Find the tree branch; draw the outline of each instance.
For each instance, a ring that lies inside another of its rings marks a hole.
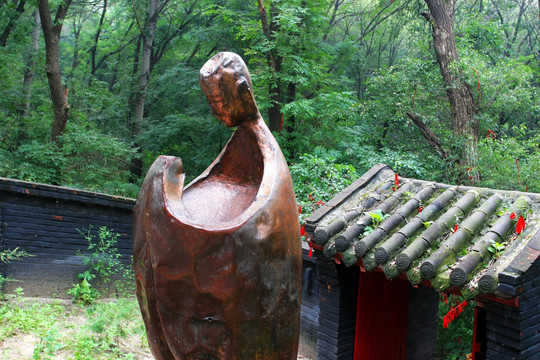
[[[434,150],[438,152],[442,159],[448,159],[448,154],[443,147],[442,143],[436,134],[422,121],[421,117],[413,113],[407,112],[407,116],[411,119]]]

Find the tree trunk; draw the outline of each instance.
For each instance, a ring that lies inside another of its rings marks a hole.
[[[16,23],[20,16],[24,11],[24,7],[26,2],[26,0],[20,0],[17,7],[15,11],[16,11],[12,19],[11,18],[8,24],[0,36],[0,46],[5,47],[7,43],[7,40],[9,36],[15,27]]]
[[[145,101],[150,72],[150,63],[153,43],[156,26],[159,13],[158,7],[158,0],[149,0],[149,5],[148,16],[144,33],[142,39],[142,54],[140,60],[140,68],[138,84],[138,89],[134,107],[132,129],[133,136],[136,140],[141,131],[141,127],[144,116]],[[132,177],[138,177],[142,176],[142,161],[138,158],[132,159],[131,170]],[[134,145],[138,147],[136,143]]]
[[[24,117],[27,117],[29,113],[32,88],[35,73],[36,57],[39,47],[39,42],[41,27],[41,22],[39,12],[37,9],[34,13],[35,26],[34,27],[31,36],[31,42],[26,64],[24,75],[23,86],[24,98],[24,102],[22,106],[21,112]]]
[[[269,129],[274,132],[282,132],[282,120],[281,107],[282,97],[281,84],[279,78],[282,61],[281,57],[272,50],[268,50],[266,54],[268,66],[270,67],[274,76],[274,82],[269,82],[269,95],[273,105],[268,110],[268,115]],[[258,5],[263,33],[269,42],[272,42],[272,33],[275,29],[272,21],[269,22],[266,11],[264,7],[263,0],[258,0]],[[274,5],[271,10],[274,14],[276,11]]]
[[[51,140],[59,146],[58,137],[64,133],[69,112],[69,106],[67,100],[67,88],[63,89],[59,63],[59,41],[63,22],[72,0],[66,0],[58,7],[54,21],[52,19],[48,0],[38,0],[38,7],[42,25],[45,43],[46,59],[46,70],[53,107],[53,120],[51,128]]]
[[[79,46],[79,39],[82,28],[82,24],[77,24],[75,20],[74,20],[72,25],[73,29],[74,42],[73,51],[73,57],[71,71],[72,69],[72,74],[81,62],[78,55],[80,51]]]
[[[296,119],[294,114],[290,114],[287,119],[285,129],[288,136],[290,140],[294,140],[294,133],[296,130]],[[296,99],[296,86],[294,82],[289,82],[287,86],[286,103],[293,103]],[[290,141],[286,144],[288,152],[288,159],[296,159],[296,153],[293,141]]]
[[[464,169],[469,168],[473,169],[477,159],[478,121],[476,117],[476,106],[470,86],[464,80],[461,70],[453,66],[460,60],[453,31],[453,23],[455,0],[425,0],[431,13],[422,14],[432,25],[433,42],[437,60],[446,88],[447,95],[451,106],[453,125],[453,135],[466,138],[466,143],[460,159],[460,164]],[[471,171],[477,176],[476,171]]]
[[[105,17],[107,10],[107,0],[103,0],[103,7],[98,26],[95,34],[94,35],[94,42],[90,50],[91,60],[91,69],[89,78],[88,85],[91,86],[93,77],[97,69],[96,62],[96,55],[99,41]]]

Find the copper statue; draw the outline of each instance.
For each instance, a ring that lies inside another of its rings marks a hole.
[[[261,116],[254,100],[250,75],[242,59],[234,53],[224,52],[213,56],[200,70],[200,83],[212,110],[225,125],[238,128],[221,153],[203,173],[184,188],[184,171],[181,159],[168,156],[160,156],[149,169],[141,189],[134,212],[134,265],[138,296],[151,350],[156,359],[296,359],[298,346],[302,263],[297,208],[288,166],[278,145]]]

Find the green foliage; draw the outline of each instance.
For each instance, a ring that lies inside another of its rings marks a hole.
[[[207,167],[221,151],[230,137],[232,132],[215,118],[208,116],[205,117],[194,114],[191,116],[179,114],[166,116],[163,120],[154,124],[144,131],[140,138],[141,143],[146,149],[145,154],[147,163],[151,164],[157,156],[164,153],[169,155],[181,157],[188,182],[204,171]]]
[[[442,293],[441,293],[438,311],[437,338],[435,354],[435,360],[449,360],[466,359],[466,355],[471,353],[473,337],[473,329],[475,306],[475,302],[469,302],[462,312],[451,323],[448,328],[443,327],[443,317],[450,311],[451,307],[456,307],[463,299],[454,295],[449,295],[446,302]]]
[[[367,214],[371,217],[372,221],[373,228],[377,228],[380,224],[380,223],[386,219],[391,215],[389,214],[383,214],[383,212],[379,209],[376,210],[372,212],[367,212]]]
[[[540,134],[531,133],[523,124],[521,127],[514,127],[513,130],[515,137],[503,136],[501,138],[491,139],[486,138],[479,142],[479,147],[480,159],[478,165],[478,170],[481,176],[478,186],[512,190],[538,192],[540,191],[540,180],[537,175],[540,170],[540,155],[537,150],[540,145]]]
[[[66,134],[62,136],[60,140],[62,148],[43,138],[48,136],[46,127],[38,122],[38,118],[32,118],[25,119],[23,124],[19,126],[20,133],[13,133],[4,139],[0,136],[0,155],[0,176],[30,181],[67,186],[95,191],[104,190],[115,195],[136,196],[139,188],[127,185],[128,174],[128,166],[135,153],[128,143],[102,133],[83,124],[70,123]],[[16,121],[4,120],[4,125],[9,126],[16,126]]]
[[[213,119],[198,84],[198,70],[209,57],[221,50],[235,51],[244,57],[252,75],[255,95],[264,119],[270,106],[278,104],[283,115],[284,130],[276,136],[290,164],[301,162],[300,156],[326,151],[337,165],[353,166],[359,174],[377,163],[386,163],[402,176],[454,183],[468,182],[463,170],[455,166],[465,140],[454,137],[447,95],[433,51],[430,25],[418,14],[426,10],[423,2],[406,0],[397,2],[330,2],[319,0],[266,0],[264,5],[271,32],[264,35],[257,3],[237,0],[169,1],[158,19],[144,117],[140,134],[132,120],[141,57],[140,30],[147,9],[145,3],[108,2],[106,9],[91,3],[72,3],[63,25],[60,64],[71,113],[59,147],[49,141],[52,111],[44,65],[43,40],[38,50],[29,114],[21,113],[26,89],[22,82],[28,58],[34,8],[30,7],[19,17],[0,58],[0,176],[136,197],[141,178],[132,175],[131,159],[142,158],[144,172],[160,153],[182,157],[189,181],[203,171],[219,153],[232,132]],[[461,61],[452,66],[461,70],[476,99],[481,141],[488,129],[496,133],[498,144],[483,142],[479,144],[480,185],[540,191],[534,176],[538,162],[533,151],[540,118],[538,42],[538,9],[532,5],[522,10],[520,3],[496,0],[485,3],[466,1],[456,9],[454,24]],[[451,155],[443,162],[405,113],[418,113]],[[0,7],[0,30],[18,15],[12,2]],[[503,184],[512,172],[511,156],[522,164],[521,184]],[[524,137],[514,130],[523,126],[528,130]],[[505,164],[499,171],[490,162]],[[324,199],[325,189],[313,195]],[[280,65],[277,69],[270,65],[279,59]],[[276,98],[270,90],[280,88]],[[517,153],[503,153],[505,148]],[[103,13],[104,23],[98,26]]]
[[[369,226],[367,226],[364,230],[363,234],[362,232],[362,237],[364,237],[370,234],[371,233],[375,230],[373,227]]]
[[[23,293],[19,294],[0,305],[0,342],[16,338],[26,334],[36,338],[32,359],[46,359],[50,360],[62,357],[79,360],[108,359],[134,359],[140,356],[150,356],[144,328],[137,301],[133,298],[124,298],[113,301],[99,302],[87,307],[82,307],[59,301],[45,302],[41,300],[22,298]],[[1,355],[10,358],[10,349],[4,349]]]
[[[352,165],[346,165],[338,163],[332,153],[321,148],[314,152],[318,155],[307,154],[301,155],[298,162],[291,165],[290,170],[294,185],[297,202],[301,209],[300,214],[301,219],[310,214],[316,209],[331,198],[340,191],[355,180],[358,176],[355,169]]]
[[[94,359],[97,357],[106,356],[117,359],[128,359],[133,358],[133,354],[125,353],[118,345],[120,340],[135,335],[142,339],[145,335],[137,303],[132,299],[119,299],[116,301],[106,303],[100,302],[95,304],[86,309],[87,322],[83,331],[79,332],[68,345],[73,352],[76,359]]]
[[[423,225],[426,229],[430,227],[434,222],[435,221],[426,221],[428,222],[423,222]]]
[[[4,249],[0,251],[0,263],[8,264],[12,261],[20,261],[26,257],[31,257],[35,255],[30,254],[24,250],[17,248],[11,249]],[[5,295],[3,292],[3,287],[6,282],[15,280],[0,274],[0,300],[4,299]]]
[[[0,262],[1,262],[6,264],[11,262],[12,261],[20,261],[24,258],[27,257],[31,257],[35,255],[30,254],[24,250],[23,250],[18,247],[15,248],[10,250],[11,249],[5,249],[0,252]]]
[[[70,289],[69,289],[67,293],[73,296],[74,301],[79,302],[85,305],[89,305],[94,303],[100,295],[98,291],[93,287],[89,281],[92,276],[83,276],[83,277],[80,283],[76,284]]]
[[[101,278],[106,282],[110,281],[113,276],[118,272],[121,263],[119,259],[121,256],[116,248],[117,238],[121,235],[108,229],[104,226],[99,228],[97,235],[93,233],[91,228],[84,231],[78,230],[80,234],[84,236],[88,243],[88,251],[85,255],[80,252],[78,254],[82,259],[84,264],[90,266],[89,276],[81,276],[90,280],[94,278],[90,276],[93,275]]]
[[[117,239],[120,235],[102,225],[96,234],[91,228],[84,231],[78,230],[88,242],[87,251],[83,252],[78,251],[77,255],[81,258],[84,265],[88,266],[87,270],[77,275],[80,283],[74,285],[67,293],[73,296],[73,300],[88,305],[93,303],[101,295],[97,289],[95,285],[112,283],[117,296],[128,296],[134,292],[134,278],[131,266],[121,261],[121,255],[116,247]]]
[[[492,253],[494,258],[498,258],[501,256],[505,249],[508,244],[507,242],[502,242],[500,243],[494,240],[490,240],[490,246],[488,247],[488,251]]]
[[[32,332],[41,338],[46,338],[48,334],[54,333],[55,319],[59,320],[63,318],[63,309],[58,303],[44,304],[37,303],[29,304],[23,301],[22,292],[18,292],[14,299],[4,303],[0,307],[0,341],[3,341],[19,332],[28,333]],[[42,346],[41,350],[45,350],[45,346]]]

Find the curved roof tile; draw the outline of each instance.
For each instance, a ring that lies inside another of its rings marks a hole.
[[[306,231],[309,241],[327,257],[335,257],[343,261],[346,266],[359,266],[367,271],[380,270],[390,279],[400,276],[409,280],[412,285],[423,284],[429,285],[439,291],[459,290],[464,297],[472,298],[480,294],[490,294],[503,299],[515,298],[520,292],[521,278],[540,254],[540,194],[526,193],[465,186],[456,186],[400,177],[396,187],[396,174],[386,165],[378,164],[306,219]]]

